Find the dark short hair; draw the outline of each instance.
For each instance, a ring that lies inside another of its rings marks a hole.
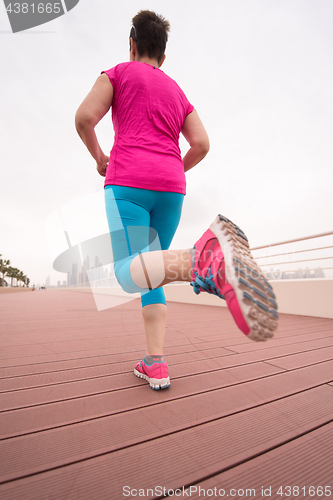
[[[139,56],[148,55],[149,58],[157,58],[159,63],[160,63],[164,55],[168,38],[168,33],[170,29],[170,23],[163,17],[149,10],[141,10],[132,20],[133,25],[130,32],[130,35],[136,43]]]

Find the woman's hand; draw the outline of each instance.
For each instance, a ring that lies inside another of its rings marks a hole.
[[[96,168],[99,174],[104,177],[106,176],[106,172],[108,164],[110,159],[108,156],[104,155],[104,157],[101,161],[97,163]]]

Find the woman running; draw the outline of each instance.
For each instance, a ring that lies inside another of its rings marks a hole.
[[[130,35],[130,61],[120,64],[102,73],[76,113],[76,128],[81,138],[96,162],[98,174],[105,177],[105,201],[112,246],[115,274],[123,290],[129,293],[141,293],[142,311],[147,343],[146,354],[133,370],[136,376],[146,379],[152,389],[162,389],[170,386],[168,366],[163,356],[167,311],[163,285],[175,281],[186,281],[192,284],[195,294],[205,291],[225,299],[236,324],[249,338],[260,341],[272,337],[277,325],[277,307],[272,289],[250,254],[248,242],[244,233],[228,219],[219,215],[193,247],[183,250],[168,250],[179,223],[186,189],[185,173],[199,163],[209,151],[209,139],[198,114],[179,86],[160,69],[165,59],[165,51],[170,26],[168,21],[153,12],[146,10],[138,13],[132,20]],[[115,135],[110,157],[104,154],[98,142],[94,128],[111,108]],[[189,150],[182,159],[179,146],[180,132],[189,144]]]

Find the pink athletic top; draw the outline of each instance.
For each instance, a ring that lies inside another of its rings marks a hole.
[[[135,62],[125,62],[101,73],[107,73],[113,88],[112,118],[115,136],[105,180],[105,185],[118,185],[162,191],[176,192],[186,194],[186,183],[183,163],[179,146],[179,137],[185,118],[194,109],[177,83],[159,69],[145,63]]]

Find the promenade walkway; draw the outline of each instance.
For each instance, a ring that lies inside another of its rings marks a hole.
[[[259,344],[250,341],[235,327],[227,308],[175,303],[170,302],[165,354],[169,363],[171,382],[170,390],[154,391],[133,373],[133,364],[143,356],[145,343],[140,304],[138,300],[110,309],[97,312],[92,294],[61,290],[48,290],[25,293],[0,294],[0,500],[119,500],[123,498],[160,498],[165,493],[178,498],[249,498],[315,498],[333,496],[333,320],[281,314],[280,326],[273,340]]]

